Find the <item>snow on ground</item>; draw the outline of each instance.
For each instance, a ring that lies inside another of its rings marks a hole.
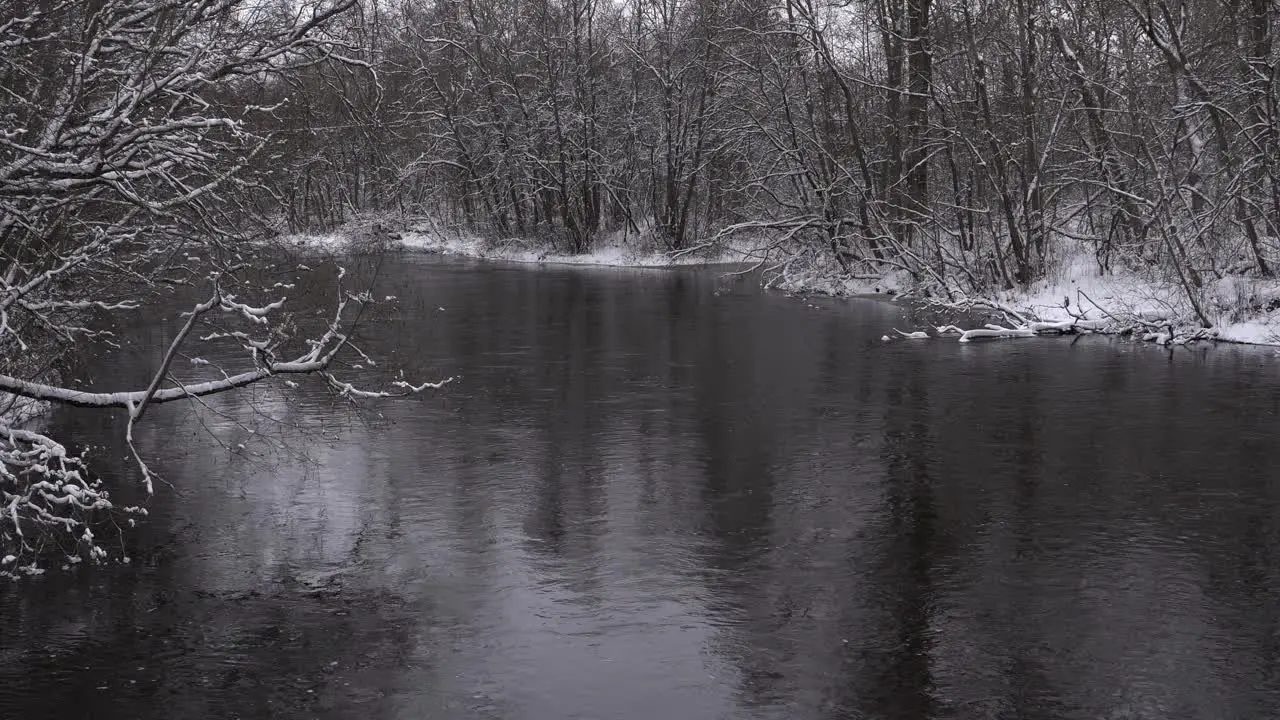
[[[447,235],[429,232],[410,232],[403,234],[399,242],[404,249],[477,258],[504,260],[517,262],[622,267],[662,267],[741,263],[750,261],[748,248],[735,249],[727,248],[708,253],[701,252],[676,255],[631,244],[623,244],[612,238],[606,238],[588,253],[575,255],[550,251],[535,243],[518,240],[490,242],[471,237]]]
[[[1201,325],[1182,286],[1177,281],[1165,281],[1133,271],[1117,270],[1103,275],[1091,253],[1083,252],[1059,258],[1048,276],[1026,288],[997,293],[988,299],[1046,324],[1086,320],[1114,326],[1131,325],[1134,318],[1161,325],[1170,324],[1182,336],[1191,335]],[[1236,343],[1280,346],[1280,280],[1227,276],[1207,281],[1199,295],[1202,308],[1213,325],[1213,338]],[[806,258],[781,268],[771,285],[790,293],[842,296],[870,295],[878,293],[909,294],[912,289],[912,278],[901,270],[878,277],[847,277],[832,261],[821,258]]]
[[[1200,325],[1181,284],[1119,269],[1103,275],[1091,253],[1083,252],[1059,258],[1049,275],[1029,287],[998,293],[991,299],[1041,321],[1052,323],[1083,319],[1124,324],[1136,317],[1154,323],[1168,323],[1186,335]],[[651,233],[619,233],[603,238],[590,253],[575,255],[556,252],[536,241],[513,239],[493,241],[429,226],[392,236],[389,247],[474,258],[529,263],[651,268],[753,263],[759,260],[758,251],[749,240],[727,247],[679,255],[654,250]],[[1280,346],[1280,280],[1228,276],[1209,280],[1201,293],[1201,305],[1214,327],[1214,338],[1228,342]],[[776,264],[766,278],[770,286],[790,293],[847,296],[908,293],[911,289],[912,278],[903,270],[879,276],[847,276],[828,258],[816,255]],[[350,232],[319,235],[291,236],[283,240],[290,245],[327,252],[343,252],[359,246]]]
[[[893,296],[912,289],[913,281],[909,273],[903,270],[871,275],[851,275],[845,272],[829,253],[811,251],[790,257],[784,256],[770,263],[764,279],[769,287],[793,294],[826,295],[836,297],[870,296],[880,294]]]
[[[1225,341],[1247,344],[1262,345],[1280,345],[1280,318],[1270,317],[1271,318],[1232,323],[1219,328],[1218,338]]]
[[[1176,328],[1200,327],[1184,288],[1178,282],[1163,282],[1131,272],[1117,271],[1103,276],[1090,256],[1075,256],[1062,263],[1056,273],[1024,290],[1001,293],[996,299],[1013,307],[1028,311],[1043,321],[1056,322],[1081,317],[1097,320],[1138,317],[1155,322],[1168,321]],[[1227,276],[1207,281],[1200,295],[1201,306],[1220,340],[1247,344],[1280,345],[1280,313],[1273,306],[1280,305],[1280,282],[1272,279]]]
[[[412,251],[512,262],[617,267],[654,267],[699,266],[753,262],[753,250],[748,244],[743,244],[678,254],[654,250],[652,239],[632,233],[629,237],[618,233],[602,238],[590,252],[583,254],[567,254],[548,249],[544,243],[514,238],[494,241],[455,232],[444,232],[432,229],[418,229],[388,236],[388,247]],[[326,252],[343,252],[360,244],[344,232],[318,235],[296,235],[282,238],[283,242],[292,246]]]
[[[1088,319],[1105,320],[1113,316],[1138,316],[1152,321],[1165,320],[1175,321],[1192,312],[1180,287],[1150,281],[1135,274],[1119,271],[1103,275],[1092,257],[1080,255],[1066,258],[1053,273],[1026,288],[998,293],[994,299],[1029,313],[1046,322],[1069,321],[1080,315]]]
[[[770,286],[786,292],[798,294],[814,294],[844,297],[880,294],[898,294],[911,289],[911,279],[909,274],[904,271],[893,272],[878,276],[849,276],[829,268],[825,269],[812,267],[801,270],[785,268],[780,269],[779,276],[770,282]]]

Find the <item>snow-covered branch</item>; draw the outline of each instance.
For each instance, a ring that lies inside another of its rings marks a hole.
[[[255,102],[287,84],[292,72],[326,62],[368,68],[368,62],[355,56],[336,21],[356,7],[356,0],[301,0],[284,4],[237,0],[120,0],[27,2],[0,0],[0,391],[6,397],[126,413],[125,439],[149,489],[155,474],[134,444],[134,431],[152,406],[227,392],[280,376],[325,375],[348,347],[367,296],[348,294],[339,281],[332,307],[316,321],[295,316],[293,303],[279,294],[293,283],[252,283],[259,250],[243,243],[257,184],[249,174],[271,137],[253,130],[255,116],[274,113],[289,102]],[[52,438],[0,419],[0,573],[12,573],[45,548],[60,548],[70,558],[100,558],[105,551],[90,526],[103,512],[119,517],[100,478],[93,478],[86,461]],[[137,311],[165,309],[208,282],[213,291],[188,307],[147,382],[126,389],[88,390],[62,382],[60,358],[79,352],[82,342],[111,343],[119,319]],[[389,397],[441,386],[437,383],[345,392],[350,397]],[[176,367],[179,357],[228,357],[227,371],[211,378],[206,364]]]

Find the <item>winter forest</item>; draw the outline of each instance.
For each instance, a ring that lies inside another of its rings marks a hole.
[[[979,291],[1032,283],[1066,255],[1087,251],[1101,268],[1152,265],[1193,289],[1229,273],[1271,274],[1280,212],[1272,7],[1270,3],[1120,2],[799,2],[495,2],[367,3],[328,28],[343,49],[287,79],[261,84],[235,102],[275,108],[244,120],[255,136],[275,129],[253,176],[263,189],[248,215],[301,231],[334,226],[365,213],[433,216],[489,237],[537,236],[581,253],[608,233],[630,232],[675,252],[736,234],[750,234],[783,253],[829,260],[845,273],[873,274],[900,267],[916,282]]]
[[[307,323],[282,311],[281,287],[254,273],[253,255],[276,238],[362,227],[411,228],[423,222],[495,241],[514,237],[572,254],[619,239],[681,256],[735,243],[779,273],[871,280],[893,276],[914,293],[956,303],[1063,280],[1082,268],[1098,276],[1121,275],[1172,291],[1173,320],[1200,329],[1274,309],[1272,278],[1280,261],[1280,86],[1277,81],[1276,9],[1269,0],[842,0],[0,0],[0,355],[6,364],[0,387],[14,397],[124,411],[131,429],[150,405],[222,392],[282,374],[319,374],[336,392],[361,397],[418,392],[425,378],[363,390],[331,373],[356,306],[373,301],[332,270],[323,282],[336,288],[329,316]],[[99,394],[69,387],[60,373],[81,343],[110,339],[103,323],[178,285],[204,290],[150,382],[134,390]],[[76,482],[78,460],[44,435],[11,429],[5,457],[5,503],[19,537],[21,507],[38,523],[72,523],[54,509],[107,502]],[[195,338],[242,348],[245,365],[193,385],[172,384],[170,368]],[[14,479],[33,468],[53,479],[48,487]]]
[[[1280,375],[1280,0],[0,0],[0,618],[0,718],[310,718],[675,719],[1280,718],[1276,631],[1280,610]]]
[[[1147,0],[987,3],[972,1],[801,2],[668,0],[264,2],[46,2],[4,1],[3,249],[9,263],[40,247],[75,247],[124,226],[142,242],[180,226],[248,240],[270,233],[320,231],[365,217],[429,218],[488,237],[538,237],[569,252],[584,252],[609,234],[629,233],[674,252],[738,235],[857,276],[902,269],[914,282],[978,292],[1033,283],[1066,257],[1087,253],[1101,270],[1153,266],[1190,293],[1228,274],[1272,275],[1280,220],[1279,131],[1272,3]]]

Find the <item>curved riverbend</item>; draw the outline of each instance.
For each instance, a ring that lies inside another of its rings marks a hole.
[[[1279,383],[1269,351],[1232,347],[1157,348],[1108,338],[1038,338],[998,343],[880,342],[886,328],[903,325],[901,310],[885,302],[793,300],[711,272],[518,267],[408,255],[384,262],[375,292],[398,297],[398,312],[375,316],[362,339],[371,355],[388,356],[417,380],[462,373],[463,380],[437,393],[376,407],[383,417],[354,415],[317,385],[263,387],[210,399],[208,408],[159,406],[140,430],[139,443],[176,487],[159,489],[149,522],[132,535],[134,566],[61,573],[0,589],[0,717],[92,717],[503,718],[1203,718],[1280,716],[1276,623],[1280,590]],[[100,415],[74,410],[54,419],[61,429],[117,456],[119,427]],[[124,378],[147,364],[127,352],[97,369],[97,375]]]

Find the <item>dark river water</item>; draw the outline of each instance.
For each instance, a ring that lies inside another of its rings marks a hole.
[[[792,299],[713,272],[532,268],[411,256],[383,262],[374,289],[399,301],[368,319],[361,347],[417,380],[461,374],[447,389],[353,413],[315,381],[264,385],[197,404],[156,407],[139,430],[139,447],[173,486],[159,485],[146,522],[127,536],[131,566],[89,568],[0,587],[0,718],[458,718],[563,719],[842,718],[1280,718],[1280,360],[1269,351],[1227,347],[1166,350],[1104,338],[880,343],[880,335],[909,323],[891,303]],[[99,448],[99,464],[136,483],[120,446],[120,420],[79,410],[56,416],[55,430]],[[95,383],[116,388],[140,384],[154,358],[143,343],[96,364]],[[139,340],[157,341],[173,330],[167,323],[139,329]],[[347,368],[344,376],[375,382],[383,368]]]

